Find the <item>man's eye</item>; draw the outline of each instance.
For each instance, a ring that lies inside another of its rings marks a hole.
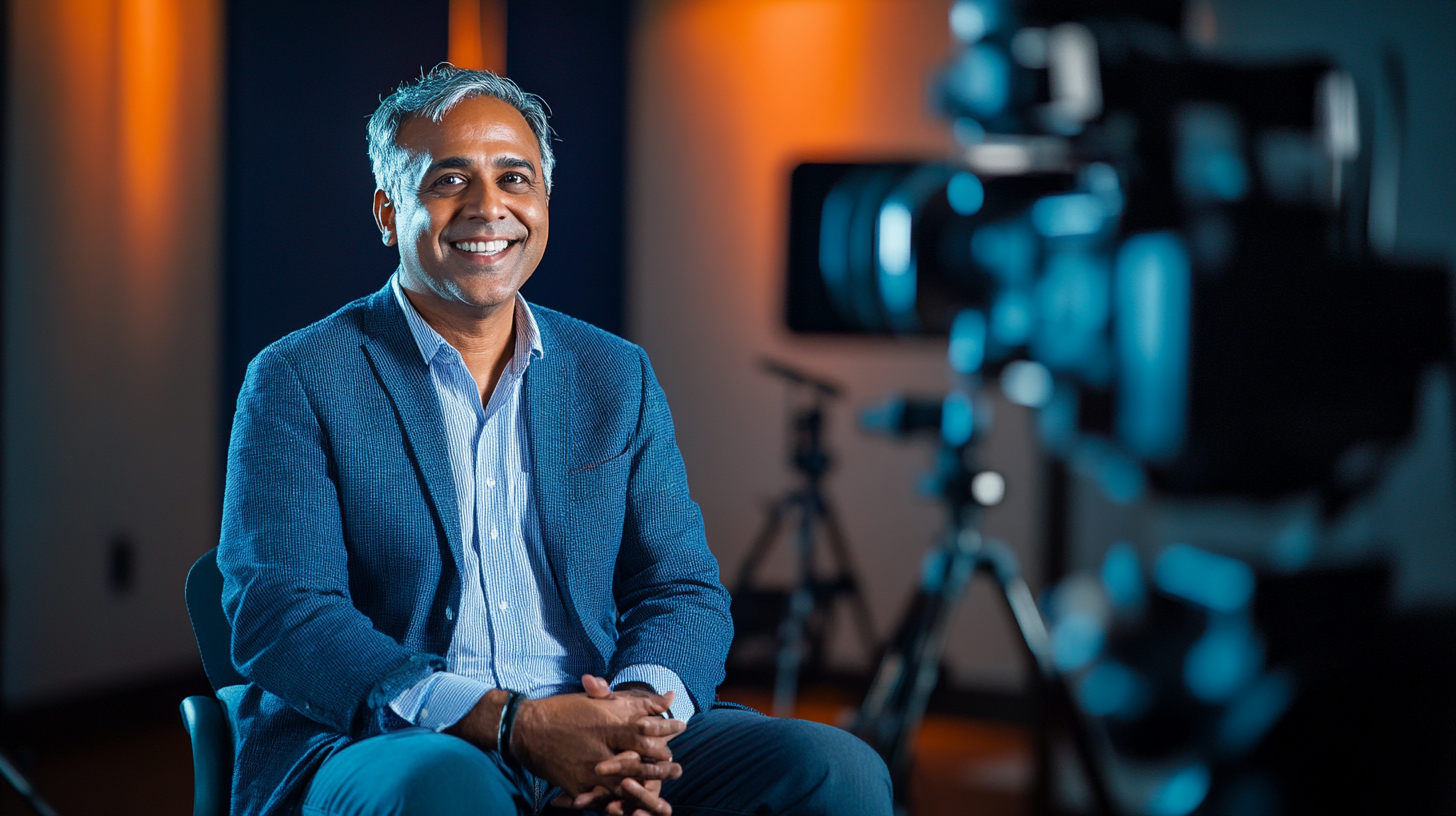
[[[464,177],[459,174],[451,173],[443,176],[438,180],[437,184],[457,184],[464,183],[465,181]]]
[[[503,176],[501,180],[503,184],[517,184],[528,183],[529,180],[523,175],[519,173],[508,173]]]

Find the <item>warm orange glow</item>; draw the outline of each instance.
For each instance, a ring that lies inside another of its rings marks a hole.
[[[175,192],[180,180],[178,145],[181,98],[181,31],[179,5],[186,0],[123,0],[119,3],[117,24],[118,132],[123,219],[134,272],[146,289],[156,284],[168,265],[168,249],[175,241],[176,207],[179,202]]]
[[[60,218],[70,226],[64,238],[77,280],[66,289],[78,297],[98,299],[96,304],[122,319],[125,333],[146,349],[159,347],[167,329],[162,323],[196,273],[200,247],[210,247],[218,228],[214,220],[218,163],[217,76],[219,4],[210,0],[52,0],[27,5],[17,24],[36,32],[35,41],[24,43],[29,66],[53,66],[55,78],[40,97],[15,96],[39,141],[22,148],[27,161],[47,167],[47,194],[59,194]],[[80,271],[94,269],[98,279],[82,276]]]
[[[637,158],[648,156],[643,183],[650,183],[664,155],[675,155],[687,144],[699,162],[684,168],[694,183],[675,174],[668,183],[677,207],[701,213],[705,225],[730,217],[740,229],[709,234],[699,252],[717,252],[716,241],[732,241],[734,255],[754,254],[738,268],[750,271],[751,282],[736,278],[709,283],[728,299],[751,298],[739,307],[759,320],[776,322],[777,281],[788,171],[798,160],[939,157],[950,150],[949,127],[927,110],[926,82],[949,56],[948,0],[659,0],[644,5],[638,36],[635,101],[654,123],[639,134]]]
[[[459,67],[477,70],[488,70],[501,74],[505,73],[506,51],[505,37],[506,9],[505,0],[450,0],[448,58],[451,63]]]

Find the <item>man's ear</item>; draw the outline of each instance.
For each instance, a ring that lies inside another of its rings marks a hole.
[[[393,246],[397,245],[396,216],[395,207],[384,190],[376,190],[374,197],[373,208],[374,218],[382,236],[383,243],[388,246]]]

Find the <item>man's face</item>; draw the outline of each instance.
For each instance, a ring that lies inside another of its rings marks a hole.
[[[375,215],[387,243],[399,246],[405,287],[415,291],[428,291],[448,302],[487,311],[511,300],[538,265],[548,240],[548,208],[538,142],[523,116],[507,102],[481,95],[461,101],[437,123],[423,117],[408,119],[399,128],[398,143],[419,159],[414,169],[424,169],[414,196],[406,192],[403,201],[389,202],[382,190],[375,195]]]

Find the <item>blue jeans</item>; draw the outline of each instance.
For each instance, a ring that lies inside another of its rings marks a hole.
[[[889,816],[892,812],[891,786],[885,765],[867,745],[846,731],[807,721],[778,719],[747,711],[723,708],[694,715],[684,733],[672,741],[674,759],[683,765],[683,777],[664,783],[663,794],[677,816],[790,816]],[[409,729],[360,741],[326,760],[305,794],[304,816],[525,816],[541,813],[557,792],[542,780],[504,765],[496,753],[483,751],[458,738],[421,729]]]

